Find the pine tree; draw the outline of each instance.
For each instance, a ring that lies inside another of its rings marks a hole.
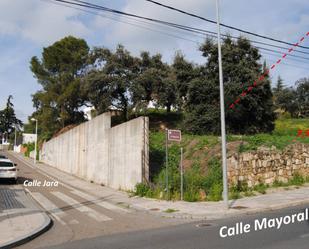
[[[14,104],[12,102],[13,96],[11,95],[10,94],[7,100],[6,107],[2,110],[0,112],[0,133],[4,133],[5,132],[9,134],[10,135],[15,129],[15,127],[19,127],[22,125],[22,121],[17,118],[15,112],[14,108]]]
[[[273,90],[275,96],[281,92],[285,87],[283,83],[283,81],[281,77],[279,75],[278,77],[276,86]]]

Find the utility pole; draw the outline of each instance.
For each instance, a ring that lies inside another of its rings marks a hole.
[[[226,139],[225,118],[225,111],[224,96],[223,75],[222,63],[221,44],[220,24],[219,5],[219,0],[216,0],[217,18],[217,31],[218,53],[219,74],[220,88],[220,100],[221,122],[221,135],[222,159],[223,181],[223,197],[224,203],[227,209],[229,208],[228,199],[228,193],[227,172],[226,151]]]

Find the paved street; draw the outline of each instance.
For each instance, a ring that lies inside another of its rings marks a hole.
[[[215,221],[208,223],[195,222],[178,226],[139,232],[121,234],[121,235],[106,236],[89,240],[83,240],[66,244],[59,247],[53,247],[49,249],[82,249],[86,248],[91,249],[226,249],[278,249],[308,249],[309,239],[309,224],[305,222],[300,223],[283,227],[279,231],[275,228],[268,230],[264,230],[250,233],[231,238],[220,238],[219,233],[220,226],[229,226],[233,225],[237,222],[251,223],[256,219],[261,219],[265,217],[272,218],[294,213],[299,212],[309,206],[298,206],[300,207],[286,209],[281,211],[268,212],[263,214],[246,216],[242,218],[238,218]],[[204,224],[205,226],[199,226]]]
[[[150,212],[137,211],[121,203],[110,202],[110,198],[105,193],[101,199],[87,191],[90,184],[76,179],[74,183],[60,177],[52,176],[33,166],[30,161],[10,152],[9,157],[18,164],[20,176],[18,183],[18,187],[24,187],[37,202],[44,208],[53,219],[54,225],[50,230],[39,237],[19,247],[23,249],[42,248],[62,248],[66,249],[75,248],[138,249],[177,249],[192,249],[241,248],[283,249],[287,248],[307,249],[309,240],[309,225],[307,221],[283,226],[279,229],[273,228],[260,231],[255,231],[229,238],[220,238],[219,231],[222,226],[233,226],[236,222],[251,223],[257,219],[261,219],[265,217],[274,218],[289,214],[300,212],[309,206],[303,205],[276,211],[270,211],[260,214],[247,214],[239,215],[235,218],[193,221],[192,219],[183,219],[165,218]],[[59,181],[59,186],[43,186],[39,187],[31,186],[25,187],[23,186],[24,181],[34,183]],[[16,188],[16,186],[2,182],[1,188]],[[91,185],[93,189],[104,188],[98,185]],[[80,183],[80,188],[76,187],[76,183]]]
[[[50,214],[53,219],[54,223],[53,227],[46,233],[19,248],[25,249],[42,248],[49,246],[62,244],[66,242],[84,239],[88,239],[104,235],[108,235],[125,232],[150,229],[177,224],[184,221],[167,218],[163,218],[132,210],[120,205],[115,205],[103,200],[98,199],[94,196],[78,189],[73,188],[68,185],[60,185],[56,187],[24,187],[29,191],[34,199]],[[21,187],[26,180],[34,182],[37,180],[42,182],[47,181],[54,181],[44,173],[44,175],[15,157],[8,155],[14,162],[18,163],[20,178],[18,183]],[[2,182],[3,186],[11,188],[15,186]]]

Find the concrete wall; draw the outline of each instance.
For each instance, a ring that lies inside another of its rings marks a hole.
[[[0,144],[0,152],[2,150],[3,151],[7,151],[9,149],[9,145],[5,144],[7,145],[3,144]]]
[[[235,185],[241,182],[246,182],[250,188],[251,187],[260,184],[258,183],[272,184],[276,181],[283,182],[288,182],[289,179],[293,178],[293,175],[297,173],[305,177],[309,175],[309,144],[302,144],[298,143],[289,146],[283,151],[278,150],[274,147],[270,148],[259,148],[258,151],[248,152],[237,154],[237,153],[228,158],[227,162],[228,166],[228,177],[231,185]]]
[[[40,160],[45,163],[64,171],[82,178],[91,181],[118,189],[133,190],[136,184],[143,181],[148,181],[149,177],[148,148],[148,118],[141,117],[111,128],[111,117],[108,112],[97,117],[90,121],[86,122],[51,140],[43,144]]]

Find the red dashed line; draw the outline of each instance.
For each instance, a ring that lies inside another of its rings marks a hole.
[[[262,81],[269,73],[269,69],[266,69],[264,73],[264,74],[259,77],[258,81]],[[257,86],[257,81],[254,81],[253,85],[247,88],[249,93],[253,88]],[[229,106],[232,110],[236,106],[234,105],[240,102],[240,98],[238,98],[235,102],[235,104],[233,103]],[[276,63],[272,65],[270,69],[274,69],[276,67],[276,64],[279,64],[280,64],[282,60],[280,58]],[[295,47],[299,46],[299,44],[303,42],[305,38],[306,37],[302,37],[300,40],[300,41],[293,45]],[[248,91],[243,91],[241,94],[241,96],[246,96],[247,92]],[[292,47],[290,48],[289,48],[288,52],[290,53],[295,49]],[[287,55],[287,53],[284,53],[282,56],[283,60]],[[308,33],[307,31],[306,36],[309,36],[309,32]],[[241,84],[244,85],[244,83]]]
[[[241,95],[241,96],[245,96],[247,93],[245,90]]]

